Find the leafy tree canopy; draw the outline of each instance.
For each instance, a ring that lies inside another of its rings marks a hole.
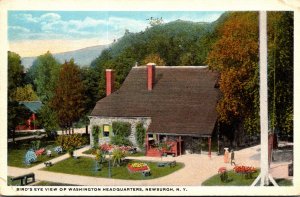
[[[70,60],[70,62],[65,62],[62,66],[62,68],[59,74],[59,79],[58,77],[59,82],[56,86],[54,95],[51,101],[51,106],[57,114],[59,124],[61,128],[67,129],[72,127],[73,123],[78,121],[83,114],[85,107],[85,92],[81,74],[79,67],[75,65],[73,60]]]

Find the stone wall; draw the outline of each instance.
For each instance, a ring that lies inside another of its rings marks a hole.
[[[132,142],[133,146],[137,147],[139,149],[137,144],[135,136],[136,130],[136,125],[140,122],[142,122],[146,130],[147,130],[151,122],[151,118],[139,117],[134,118],[122,117],[90,117],[90,124],[88,130],[89,128],[90,134],[90,142],[92,147],[93,145],[93,139],[92,130],[93,126],[98,126],[102,127],[104,125],[112,125],[113,122],[127,122],[131,124],[131,133],[128,138]],[[108,143],[110,142],[110,138],[108,137],[101,137],[103,138],[99,138],[99,144]]]

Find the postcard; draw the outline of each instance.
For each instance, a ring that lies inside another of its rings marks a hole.
[[[5,195],[57,195],[134,196],[147,195],[158,196],[231,195],[299,195],[299,151],[298,96],[299,32],[300,4],[296,1],[197,1],[131,1],[83,0],[45,1],[4,1],[0,2],[1,48],[1,133],[0,194]]]

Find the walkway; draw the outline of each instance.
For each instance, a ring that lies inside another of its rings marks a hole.
[[[43,163],[28,169],[12,167],[8,167],[8,176],[16,176],[31,172],[34,172],[37,180],[43,180],[48,181],[79,185],[100,186],[175,186],[200,186],[203,181],[216,174],[219,167],[225,166],[228,170],[234,168],[228,163],[223,163],[223,156],[212,155],[210,159],[207,155],[191,154],[189,155],[184,155],[176,157],[163,157],[162,161],[175,161],[184,163],[185,167],[169,175],[155,179],[149,180],[124,180],[104,178],[93,177],[51,172],[40,170],[44,167]],[[259,146],[252,147],[235,152],[236,163],[239,165],[245,165],[259,167],[260,163],[259,158],[260,160],[259,153],[260,149]],[[287,173],[287,163],[280,163],[282,164],[271,165],[271,172],[274,178],[288,178]],[[127,157],[129,158],[142,160],[161,161],[161,158],[153,157]],[[52,164],[70,157],[66,154],[51,160]],[[89,149],[89,147],[85,147],[74,152],[74,155],[79,156],[87,156],[82,154],[83,151]]]

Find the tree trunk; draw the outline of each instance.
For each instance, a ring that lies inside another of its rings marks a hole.
[[[86,125],[86,135],[88,135],[88,125]]]
[[[72,134],[74,134],[74,128],[72,126]]]

